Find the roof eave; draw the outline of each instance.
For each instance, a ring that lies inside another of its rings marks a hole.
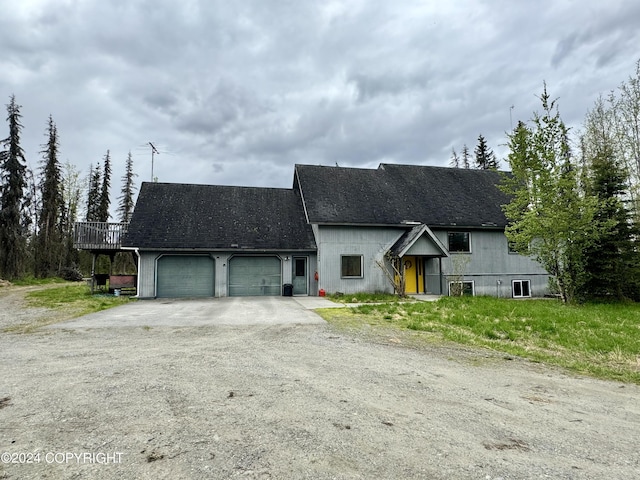
[[[230,253],[275,253],[306,252],[316,252],[318,248],[309,246],[310,247],[280,248],[261,248],[227,247],[223,248],[217,247],[201,247],[187,248],[161,247],[145,246],[143,247],[128,247],[130,248],[134,248],[141,252],[149,251],[158,252],[200,253]]]

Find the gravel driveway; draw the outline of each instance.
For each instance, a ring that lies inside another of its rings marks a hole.
[[[31,334],[0,333],[0,455],[0,479],[160,478],[363,479],[383,478],[466,479],[640,479],[640,387],[579,377],[555,369],[485,351],[441,347],[409,348],[408,337],[341,333],[319,320],[312,323],[301,308],[301,323],[237,325],[217,324],[182,326],[161,325],[164,311],[159,307],[156,325],[148,318],[138,326],[47,328]],[[0,329],[12,319],[11,309],[20,304],[0,296]],[[238,316],[251,307],[238,302]]]

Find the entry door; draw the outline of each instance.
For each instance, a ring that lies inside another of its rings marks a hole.
[[[408,294],[424,293],[424,283],[422,257],[406,256],[402,258],[405,270],[405,292]]]
[[[292,273],[293,295],[307,295],[308,293],[307,257],[293,257],[292,267],[293,269]]]
[[[442,294],[441,282],[440,267],[440,258],[427,258],[424,263],[425,271],[425,275],[426,293],[439,295]]]

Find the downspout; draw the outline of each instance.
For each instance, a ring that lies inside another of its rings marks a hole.
[[[139,298],[140,286],[140,261],[141,261],[140,257],[139,248],[137,247],[121,247],[120,246],[121,250],[127,251],[131,251],[135,252],[137,259],[137,269],[138,275],[137,273],[136,288],[136,295],[132,298]]]

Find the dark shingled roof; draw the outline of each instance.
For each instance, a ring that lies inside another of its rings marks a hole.
[[[143,183],[139,195],[124,245],[146,249],[224,249],[255,250],[316,250],[311,227],[306,222],[299,193],[291,189],[262,188],[160,183]]]
[[[308,218],[311,223],[346,224],[397,225],[406,222],[419,222],[433,227],[442,226],[481,227],[489,228],[504,227],[508,223],[500,206],[508,202],[508,197],[497,188],[503,174],[494,171],[407,165],[381,164],[378,169],[365,169],[302,165],[296,165],[296,181],[300,186]]]

